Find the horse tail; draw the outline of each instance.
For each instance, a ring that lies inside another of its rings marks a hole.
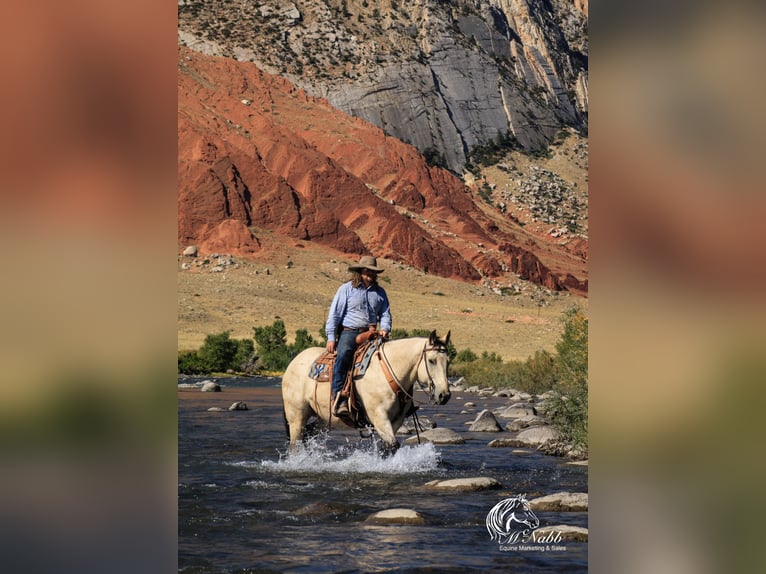
[[[290,439],[290,430],[289,423],[287,419],[285,410],[284,406],[284,402],[283,401],[282,408],[282,413],[285,430],[287,438]]]

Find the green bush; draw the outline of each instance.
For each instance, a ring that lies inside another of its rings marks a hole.
[[[211,372],[198,356],[197,351],[180,351],[178,354],[178,373],[191,375],[202,374],[207,374]]]
[[[555,364],[556,384],[554,388],[557,394],[546,403],[546,411],[553,424],[559,431],[564,441],[576,447],[587,449],[588,431],[588,320],[580,308],[574,307],[566,311],[563,316],[564,328],[561,338],[556,346],[557,354]]]
[[[218,334],[207,335],[203,344],[197,353],[199,358],[211,372],[223,372],[232,367],[235,357],[239,348],[238,342],[230,338],[230,332],[226,331]]]
[[[457,353],[455,358],[455,362],[463,362],[467,363],[472,362],[478,359],[478,356],[469,348],[461,350]]]
[[[526,361],[515,361],[505,362],[495,353],[484,352],[480,358],[469,350],[461,350],[450,367],[450,376],[463,376],[474,384],[495,388],[512,388],[533,394],[538,394],[551,389],[554,383],[554,357],[546,351],[539,351],[532,357]]]
[[[226,331],[218,334],[207,335],[203,344],[198,351],[179,351],[178,356],[178,372],[185,374],[207,374],[215,372],[224,372],[232,370],[241,372],[252,357],[254,349],[252,340],[246,339],[239,340],[230,338],[230,332]]]

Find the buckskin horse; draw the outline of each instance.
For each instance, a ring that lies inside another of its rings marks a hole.
[[[355,380],[356,399],[382,441],[387,452],[392,453],[398,449],[399,443],[395,435],[413,404],[413,391],[416,381],[428,392],[431,402],[440,405],[446,404],[450,397],[449,383],[447,377],[449,332],[443,339],[437,338],[436,331],[432,331],[429,337],[414,337],[385,341],[380,345],[363,376]],[[290,443],[290,450],[294,451],[303,440],[307,422],[312,415],[328,425],[348,423],[331,414],[330,395],[330,382],[318,382],[308,376],[312,363],[324,352],[324,348],[314,347],[302,351],[288,366],[283,376],[282,383],[283,410]]]

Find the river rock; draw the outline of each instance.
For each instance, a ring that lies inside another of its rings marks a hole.
[[[519,432],[515,439],[522,444],[516,446],[541,446],[557,439],[559,435],[558,431],[550,426],[539,426],[526,429]]]
[[[221,392],[221,388],[220,385],[212,381],[204,381],[200,389],[201,392]]]
[[[476,407],[476,403],[472,402],[469,401],[469,402],[464,403],[464,406],[469,408],[472,407]]]
[[[518,418],[530,416],[536,416],[538,413],[533,405],[526,403],[518,403],[513,405],[495,410],[495,415],[505,418]]]
[[[489,442],[487,446],[492,448],[507,447],[514,447],[527,446],[514,438],[498,438],[500,439],[495,439]]]
[[[503,430],[490,410],[482,410],[468,429],[471,432],[499,432]]]
[[[365,522],[375,524],[395,524],[418,525],[426,524],[423,516],[415,510],[403,508],[394,508],[380,511],[367,517]]]
[[[464,440],[461,435],[450,429],[441,427],[439,428],[433,428],[420,433],[420,438],[422,442],[431,442],[435,444],[464,444]],[[418,436],[412,436],[404,441],[404,444],[418,444]]]
[[[226,412],[226,409],[219,407],[212,407],[206,410],[209,412]]]
[[[475,477],[471,478],[466,478],[442,480],[435,480],[427,483],[423,486],[430,489],[435,489],[459,491],[475,491],[501,488],[502,484],[494,478],[488,477]]]
[[[588,529],[586,528],[570,525],[546,525],[546,526],[538,528],[533,532],[533,537],[538,540],[549,535],[553,535],[555,538],[559,533],[562,541],[588,541]]]
[[[529,501],[530,506],[533,510],[561,512],[562,511],[588,511],[588,493],[559,492],[533,499]]]
[[[398,430],[396,434],[403,435],[408,435],[416,432],[415,423],[412,418],[406,420]],[[420,425],[420,432],[431,429],[436,428],[436,423],[426,417],[418,417],[418,421]]]
[[[229,411],[246,410],[248,410],[247,404],[245,402],[241,401],[235,401],[228,409]]]
[[[541,426],[548,424],[546,420],[541,417],[533,415],[527,416],[512,420],[506,424],[505,429],[511,432],[517,432],[530,427]]]

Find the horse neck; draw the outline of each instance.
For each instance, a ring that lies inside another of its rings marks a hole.
[[[414,385],[417,378],[417,372],[426,340],[423,338],[410,338],[390,341],[385,344],[384,352],[400,383],[408,392]]]

